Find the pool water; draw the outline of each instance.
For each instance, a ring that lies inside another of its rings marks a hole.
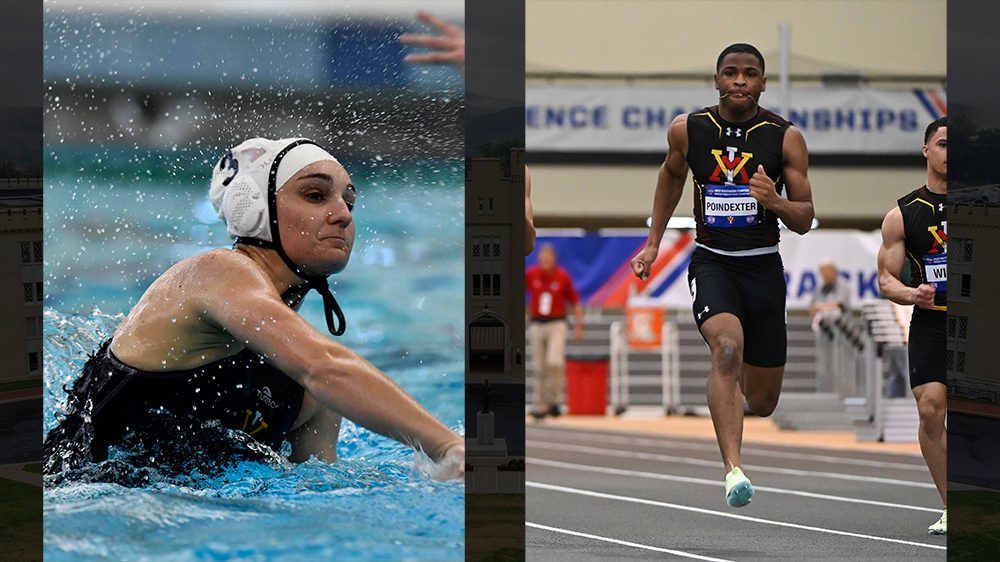
[[[464,485],[460,482],[436,482],[428,476],[427,457],[345,420],[338,446],[339,461],[334,466],[313,460],[302,464],[241,462],[215,475],[160,476],[141,487],[69,481],[45,488],[45,561],[108,560],[192,561],[215,560],[291,561],[318,560],[464,560]],[[88,353],[110,334],[153,279],[176,261],[205,250],[232,245],[207,199],[208,172],[216,155],[193,152],[91,152],[63,150],[47,158],[45,195],[46,257],[45,364],[45,431],[56,425],[55,414],[65,397],[63,387],[76,379]],[[463,288],[463,169],[461,161],[417,161],[392,167],[343,159],[360,193],[354,212],[358,235],[351,264],[330,281],[347,318],[348,330],[340,340],[386,372],[445,424],[464,434],[463,307],[454,305]],[[325,330],[321,298],[312,292],[300,311],[313,325]]]

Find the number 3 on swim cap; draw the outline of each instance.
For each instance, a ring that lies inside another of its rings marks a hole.
[[[220,161],[219,167],[220,171],[228,169],[233,171],[222,183],[223,186],[228,186],[238,173],[239,169],[239,162],[235,159],[231,150],[229,150]]]

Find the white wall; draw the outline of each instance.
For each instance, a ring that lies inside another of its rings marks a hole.
[[[671,1],[637,0],[594,1],[590,0],[526,0],[526,71],[651,72],[711,71],[719,51],[731,42],[752,42],[767,57],[778,52],[777,24],[784,22],[791,24],[791,45],[796,64],[791,70],[810,72],[828,68],[853,69],[869,72],[946,75],[946,2],[942,0],[675,0]],[[767,61],[769,74],[777,74],[777,57]]]

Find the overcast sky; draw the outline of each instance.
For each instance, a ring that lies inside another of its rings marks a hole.
[[[524,103],[524,3],[509,2],[479,1],[468,3],[465,17],[467,28],[467,41],[466,90],[470,96],[494,99],[499,110]]]
[[[5,0],[3,7],[3,15],[0,20],[0,78],[4,82],[0,92],[0,106],[41,105],[42,85],[42,0]]]
[[[948,9],[947,61],[948,99],[950,104],[966,106],[974,122],[981,128],[1000,126],[1000,77],[996,70],[996,55],[1000,50],[1000,39],[997,35],[995,19],[983,16],[994,12],[995,6],[992,1],[975,0],[963,2],[950,2]]]

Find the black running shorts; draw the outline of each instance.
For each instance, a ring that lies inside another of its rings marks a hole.
[[[909,373],[911,389],[930,382],[939,382],[946,385],[946,312],[922,309],[915,306],[911,319],[909,334],[908,349]]]
[[[777,252],[756,256],[725,256],[697,246],[693,253],[688,272],[688,281],[693,300],[693,313],[699,329],[706,320],[721,312],[733,313],[742,323],[744,340],[743,362],[765,368],[780,367],[786,363],[787,351],[786,314],[786,284],[782,261]]]

